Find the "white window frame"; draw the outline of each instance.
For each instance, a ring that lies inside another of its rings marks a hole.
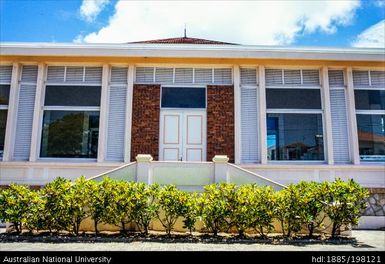
[[[86,65],[81,65],[83,68],[83,82],[75,82],[67,83],[65,82],[66,74],[67,67],[71,67],[71,65],[52,65],[53,66],[65,66],[64,77],[64,82],[47,82],[47,74],[45,74],[45,80],[42,93],[43,93],[42,104],[42,113],[40,121],[39,137],[38,144],[38,161],[61,161],[88,162],[96,162],[98,158],[73,158],[51,157],[41,157],[42,137],[43,129],[43,125],[44,111],[74,111],[95,112],[99,112],[99,119],[101,115],[101,106],[44,106],[45,101],[46,89],[47,86],[87,86],[100,87],[102,90],[102,83],[84,83],[85,71],[86,67],[98,67],[101,65],[94,65],[90,66]],[[45,71],[48,71],[48,67],[51,66],[50,64]],[[99,132],[100,130],[100,120],[99,122]],[[98,142],[100,139],[100,135],[99,133]]]
[[[307,69],[301,68],[284,68],[268,67],[264,69],[266,70],[270,69],[275,70],[282,70],[282,84],[280,85],[270,85],[266,84],[266,89],[272,89],[277,88],[277,89],[281,88],[296,89],[296,88],[301,89],[320,89],[322,88],[321,83],[322,83],[321,79],[321,70],[318,68],[305,68]],[[317,70],[319,74],[319,84],[317,85],[304,85],[303,82],[303,70]],[[285,84],[285,71],[287,70],[295,70],[300,71],[300,84],[296,85],[290,84]]]
[[[365,87],[353,87],[355,92],[355,90],[367,90],[371,91],[376,90],[381,91],[385,91],[385,87],[373,87],[372,84],[371,75],[371,71],[380,71],[378,70],[364,70],[356,69],[356,71],[364,71],[368,72],[369,84],[369,86]],[[356,117],[357,119],[357,115],[385,115],[385,110],[368,110],[370,109],[365,110],[357,109],[356,107],[355,111],[356,113]],[[368,160],[361,159],[361,155],[359,155],[360,159],[360,162],[365,163],[374,164],[372,163],[377,163],[384,164],[385,162],[385,161],[379,160],[368,161]],[[359,140],[357,137],[358,146],[359,148]],[[358,128],[358,123],[357,125],[357,130]],[[374,156],[378,156],[376,155],[371,155]]]
[[[135,84],[157,84],[156,79],[156,74],[157,68],[169,68],[173,70],[172,83],[168,84],[163,84],[166,86],[174,85],[178,85],[179,84],[175,82],[175,79],[176,69],[183,68],[191,68],[192,70],[192,82],[190,83],[181,83],[180,85],[186,86],[190,86],[199,85],[199,86],[206,85],[234,85],[234,72],[232,66],[227,65],[209,66],[205,65],[201,66],[193,65],[181,65],[177,67],[168,65],[136,65],[135,68]],[[216,83],[215,81],[214,72],[215,74],[215,69],[227,69],[231,70],[231,83]],[[136,69],[138,68],[152,68],[153,70],[153,74],[152,79],[151,81],[143,82],[137,82],[136,76],[137,78]],[[197,83],[195,79],[196,75],[195,71],[197,70],[195,69],[211,69],[211,82],[207,83]]]
[[[266,95],[268,89],[297,89],[295,90],[301,89],[306,90],[311,89],[315,89],[319,90],[321,98],[321,109],[291,109],[269,108],[266,107],[266,121],[268,114],[321,114],[322,122],[322,133],[323,139],[325,139],[326,131],[324,112],[324,100],[320,90],[324,88],[321,85],[321,70],[317,68],[301,69],[295,69],[287,68],[289,69],[284,68],[282,71],[282,79],[283,85],[266,85]],[[325,142],[323,142],[323,146],[324,160],[267,160],[267,162],[272,164],[276,163],[281,164],[314,164],[325,164],[327,161],[327,151]],[[319,78],[320,84],[315,86],[303,86],[303,77],[302,70],[318,70],[319,74]],[[297,86],[293,85],[284,85],[284,70],[300,70],[301,78],[301,84]],[[276,68],[266,68],[269,69],[278,69]],[[266,138],[267,136],[267,128],[266,130]]]
[[[385,110],[356,110],[356,116],[359,115],[384,115],[385,117]],[[365,163],[374,164],[372,163],[377,163],[384,164],[385,162],[385,155],[366,155],[369,156],[375,156],[384,157],[380,160],[378,159],[374,159],[371,161],[363,159],[361,159],[361,155],[359,155],[360,157],[360,162]],[[358,145],[359,147],[359,140],[357,137]],[[358,129],[358,125],[357,123],[357,127]]]
[[[8,104],[4,105],[6,104],[0,104],[0,110],[6,110],[8,115],[9,102],[8,100]],[[0,82],[0,85],[9,85],[9,89],[11,89],[11,81],[9,82]],[[3,156],[1,156],[0,159],[1,162],[3,160]],[[8,119],[7,121],[6,123],[8,123]],[[5,146],[5,142],[3,143]],[[3,151],[4,153],[4,148]],[[7,128],[7,124],[6,125]],[[4,140],[5,141],[5,137]]]

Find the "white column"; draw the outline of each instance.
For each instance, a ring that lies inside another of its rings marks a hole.
[[[355,100],[354,95],[353,78],[352,69],[353,68],[349,67],[346,69],[347,91],[347,102],[348,120],[348,124],[349,140],[351,160],[352,160],[353,164],[360,164],[359,149],[358,143],[358,139],[357,122],[356,117]]]
[[[332,123],[331,110],[330,95],[328,75],[328,67],[324,66],[321,70],[322,82],[322,87],[321,89],[323,105],[323,110],[324,128],[325,138],[324,142],[326,149],[326,160],[328,164],[334,164],[333,140],[332,135]]]
[[[13,154],[14,143],[13,145],[16,126],[17,105],[19,86],[19,81],[21,69],[21,65],[17,63],[13,63],[12,76],[10,87],[9,103],[8,104],[7,121],[6,126],[4,146],[3,161],[11,161]]]
[[[259,85],[257,89],[258,111],[258,117],[259,135],[260,157],[261,164],[267,164],[267,136],[266,113],[266,97],[265,74],[265,70],[264,66],[260,66],[258,67],[259,71]]]
[[[40,134],[42,123],[43,109],[44,101],[44,78],[45,68],[46,68],[44,64],[40,63],[38,66],[38,70],[36,90],[35,101],[32,126],[31,141],[30,156],[29,161],[36,161],[39,156],[39,143],[41,138]]]
[[[153,159],[151,155],[147,154],[139,154],[136,156],[137,166],[137,175],[136,181],[138,182],[142,182],[148,184],[152,184],[153,182],[152,175],[151,162]]]
[[[125,135],[124,150],[124,162],[130,162],[131,156],[131,139],[132,117],[132,105],[133,95],[134,73],[134,65],[129,65],[128,68],[128,80],[127,87],[126,108],[126,121],[125,119],[126,125]]]
[[[235,160],[235,164],[240,164],[241,162],[241,110],[240,89],[240,69],[239,65],[235,65],[234,68],[233,74],[234,78],[234,131],[235,139],[234,146]]]
[[[98,149],[98,153],[97,162],[103,162],[105,159],[106,152],[107,136],[107,130],[108,122],[107,122],[109,103],[108,93],[109,77],[109,68],[110,68],[108,64],[104,64],[103,67],[102,75],[101,98],[100,109],[99,128]]]
[[[217,183],[228,183],[230,182],[228,170],[228,163],[229,159],[228,156],[224,155],[215,155],[213,159],[212,160],[214,163],[214,182]]]

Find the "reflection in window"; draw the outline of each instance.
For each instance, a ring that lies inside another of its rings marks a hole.
[[[268,159],[271,160],[324,160],[323,134],[322,121],[322,114],[277,114],[269,113],[267,116],[267,137]]]
[[[358,139],[359,141],[359,152],[361,160],[370,161],[385,161],[385,115],[371,115],[357,114]]]
[[[0,158],[4,157],[3,156],[4,147],[5,135],[6,126],[7,116],[7,110],[0,110]]]
[[[385,90],[355,90],[355,99],[356,109],[361,110],[385,110]]]
[[[41,153],[41,157],[83,158],[97,158],[99,125],[99,112],[83,111],[54,111],[46,110],[44,113]]]
[[[162,107],[171,108],[206,108],[206,88],[178,88],[162,87]]]

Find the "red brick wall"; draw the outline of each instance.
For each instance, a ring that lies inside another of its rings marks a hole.
[[[149,85],[135,84],[133,89],[132,120],[131,149],[131,161],[135,161],[136,154],[151,154],[154,160],[158,160],[159,146],[159,129],[160,107],[160,85]]]
[[[207,88],[207,160],[210,162],[215,155],[226,155],[230,158],[229,162],[234,162],[234,90],[233,86],[208,85]]]

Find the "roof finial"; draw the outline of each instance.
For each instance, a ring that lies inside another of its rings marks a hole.
[[[185,22],[184,29],[184,38],[187,38],[186,29],[186,24]]]

